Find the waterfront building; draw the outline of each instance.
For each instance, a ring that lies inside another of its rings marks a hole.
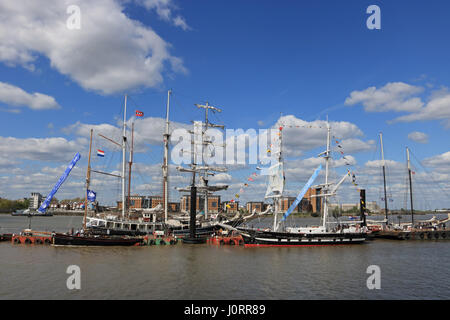
[[[252,213],[254,209],[255,211],[256,209],[256,213],[259,213],[263,211],[264,209],[264,203],[262,202],[247,202],[246,204],[246,208],[247,212]]]
[[[180,208],[181,212],[190,212],[190,195],[183,195],[180,199]],[[204,207],[204,197],[199,195],[198,195],[196,199],[196,211],[197,213],[203,211]]]
[[[344,213],[356,209],[358,212],[360,209],[360,204],[358,203],[346,203],[340,204],[334,203],[330,203],[328,206],[330,210],[333,210],[337,208],[342,212]],[[376,201],[370,201],[366,202],[366,208],[368,212],[375,213],[381,213],[382,211]]]
[[[129,209],[145,209],[154,208],[160,204],[163,206],[164,205],[162,196],[146,196],[134,195],[129,198]],[[180,204],[177,202],[168,202],[168,212],[179,212],[180,208]],[[121,210],[122,206],[122,202],[117,200],[117,210]],[[126,197],[127,202],[128,201],[128,197]]]
[[[36,192],[32,192],[31,195],[29,208],[32,209],[37,210],[41,204],[43,200],[43,196],[40,193]]]
[[[223,203],[222,201],[222,206],[223,212],[228,213],[237,213],[239,210],[239,201],[232,201],[234,202],[228,201],[224,201]]]

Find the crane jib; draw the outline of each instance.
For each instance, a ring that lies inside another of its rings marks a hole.
[[[53,197],[66,179],[73,168],[77,162],[81,157],[78,151],[67,168],[63,174],[53,188],[47,197],[41,205],[38,210],[38,212],[43,213],[46,211]]]
[[[287,217],[291,214],[294,209],[300,202],[303,198],[309,188],[310,188],[314,181],[317,177],[322,168],[322,165],[319,165],[319,166],[315,171],[303,188],[299,194],[294,202],[293,202],[280,221],[285,221]]]

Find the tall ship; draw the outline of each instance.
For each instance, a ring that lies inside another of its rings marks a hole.
[[[127,96],[125,94],[122,130],[122,137],[120,143],[101,134],[98,135],[113,144],[120,147],[122,151],[122,169],[120,174],[106,172],[95,170],[91,168],[91,158],[93,130],[91,128],[88,165],[86,174],[85,197],[85,212],[83,222],[83,229],[87,233],[95,235],[120,236],[138,236],[150,234],[157,232],[162,232],[166,229],[163,221],[157,217],[161,215],[162,208],[158,207],[150,209],[145,209],[139,213],[138,217],[134,216],[129,208],[131,177],[131,173],[133,161],[134,127],[134,122],[131,127],[131,141],[128,162],[128,186],[126,180],[127,174]],[[120,179],[121,183],[121,209],[116,212],[107,212],[99,214],[89,215],[87,210],[89,202],[95,201],[96,194],[90,188],[91,173],[112,176]],[[128,187],[128,197],[126,193]],[[172,93],[169,91],[168,96]]]
[[[206,104],[195,104],[200,109],[204,109],[205,113],[205,121],[193,121],[193,131],[190,132],[193,139],[192,147],[189,153],[191,160],[189,167],[178,166],[177,170],[181,172],[186,172],[192,174],[191,184],[185,187],[180,188],[176,188],[180,193],[190,193],[189,202],[197,201],[197,193],[203,196],[204,203],[202,212],[196,216],[196,234],[199,236],[207,236],[217,231],[221,228],[219,222],[228,223],[231,221],[221,221],[224,217],[217,214],[210,216],[208,205],[209,203],[208,198],[216,192],[228,189],[228,185],[213,185],[209,184],[209,177],[213,176],[218,172],[227,172],[227,168],[223,167],[209,165],[205,155],[209,151],[209,147],[215,144],[208,135],[207,130],[211,128],[217,128],[224,129],[224,125],[214,124],[210,122],[208,116],[209,112],[215,113],[219,113],[223,110],[210,105],[207,101]],[[172,229],[174,235],[183,237],[188,235],[189,231],[189,225],[193,220],[186,214],[182,216],[174,217],[166,223]],[[181,222],[185,225],[180,227]],[[192,189],[195,189],[195,196]]]
[[[285,223],[286,220],[294,209],[300,202],[319,174],[322,169],[322,164],[317,168],[292,204],[279,220],[281,204],[281,198],[283,194],[285,182],[282,153],[282,133],[283,127],[280,125],[278,134],[279,140],[278,162],[270,167],[268,172],[269,176],[268,186],[265,198],[273,200],[273,226],[265,229],[257,228],[238,227],[244,241],[244,246],[249,247],[286,246],[313,246],[336,245],[345,245],[360,244],[365,242],[367,238],[367,229],[364,225],[363,221],[354,221],[350,223],[341,222],[337,224],[329,220],[328,204],[328,199],[336,194],[338,188],[350,174],[346,173],[337,184],[330,183],[328,178],[329,172],[329,164],[331,157],[331,128],[327,120],[327,138],[326,151],[322,152],[319,156],[323,156],[325,160],[325,183],[321,186],[321,194],[317,195],[322,198],[323,205],[322,220],[322,225],[306,227],[287,227]]]
[[[84,229],[92,234],[103,235],[122,235],[135,236],[151,234],[158,232],[162,232],[181,238],[189,234],[190,217],[186,214],[173,215],[169,216],[168,212],[169,206],[168,202],[169,196],[169,142],[170,138],[169,121],[170,97],[173,92],[169,89],[167,99],[165,131],[163,135],[164,149],[164,157],[162,166],[163,188],[163,199],[162,204],[155,207],[141,210],[133,216],[128,204],[126,194],[126,161],[126,151],[127,141],[126,132],[127,96],[125,96],[123,125],[121,144],[101,135],[99,135],[122,148],[122,171],[120,175],[103,172],[91,169],[89,157],[86,181],[86,192],[84,224]],[[113,176],[121,179],[122,193],[121,212],[115,213],[97,214],[89,217],[87,210],[87,204],[90,199],[89,185],[91,172]],[[199,193],[204,195],[205,202],[204,211],[197,215],[196,224],[197,235],[208,236],[220,229],[219,222],[228,222],[225,217],[218,214],[214,215],[208,215],[208,197],[214,192],[226,189],[229,186],[214,186],[208,185],[208,177],[214,175],[213,171],[225,172],[225,168],[215,168],[197,163],[199,158],[194,157],[193,163],[190,168],[177,168],[182,172],[192,172],[194,181],[199,176],[199,185],[197,185]],[[220,109],[207,105],[198,105],[196,107],[205,109],[206,118],[205,123],[194,121],[194,130],[197,134],[196,138],[200,138],[199,146],[208,144],[205,132],[208,128],[222,127],[208,122],[208,112],[220,112]],[[128,199],[130,199],[131,170],[133,158],[133,130],[131,130],[132,136],[129,158],[128,187]],[[184,188],[178,188],[178,192],[189,192],[191,185]],[[92,146],[92,130],[91,132],[90,151]]]

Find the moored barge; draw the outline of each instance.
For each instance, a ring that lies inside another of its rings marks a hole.
[[[52,244],[56,246],[138,246],[143,245],[144,241],[145,240],[141,237],[111,236],[89,235],[72,235],[60,233],[54,233],[52,239]]]

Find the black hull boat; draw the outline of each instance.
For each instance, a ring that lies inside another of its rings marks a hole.
[[[88,230],[90,234],[94,235],[115,236],[144,236],[149,234],[150,233],[142,231],[134,230],[115,229],[111,229],[103,227],[90,227],[86,229]]]
[[[206,237],[210,236],[216,232],[220,229],[220,226],[216,225],[210,225],[212,226],[203,227],[199,227],[199,225],[196,229],[196,234],[200,237]],[[177,237],[180,238],[188,237],[189,235],[189,226],[188,228],[178,229],[175,228],[171,230],[172,234]]]
[[[341,233],[331,232],[314,234],[316,233],[302,233],[280,232],[267,231],[255,229],[238,228],[243,238],[245,247],[264,247],[275,246],[279,247],[300,246],[316,246],[339,245],[345,245],[360,244],[365,242],[367,238],[367,234],[362,232],[350,233]]]
[[[420,229],[416,230],[409,230],[405,231],[399,230],[385,230],[381,231],[374,236],[378,239],[397,240],[450,240],[450,230],[441,229],[431,230],[433,229],[427,230]]]
[[[137,238],[114,236],[109,236],[87,235],[70,235],[57,233],[52,236],[52,244],[58,246],[140,246],[143,242],[143,238]]]
[[[12,239],[12,234],[0,234],[0,241],[11,241]]]

